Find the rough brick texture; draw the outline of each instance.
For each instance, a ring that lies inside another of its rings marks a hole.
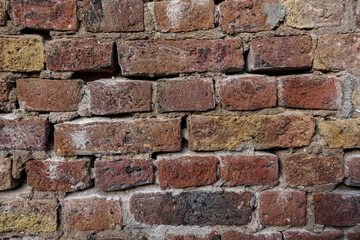
[[[164,240],[221,240],[221,238],[220,234],[215,231],[213,231],[208,235],[202,236],[204,235],[196,235],[190,234],[186,236],[170,234],[167,234]]]
[[[223,234],[221,237],[222,240],[282,240],[282,236],[281,233],[272,232],[253,234],[249,234],[237,232],[230,232]]]
[[[7,20],[6,9],[6,0],[0,0],[0,26],[5,25]]]
[[[350,233],[347,235],[348,239],[349,240],[356,240],[360,239],[360,234],[352,233]]]
[[[0,158],[0,191],[11,189],[17,186],[19,182],[15,179],[13,179],[12,174],[12,160],[9,158]]]
[[[345,157],[345,161],[346,175],[347,179],[345,181],[346,184],[350,186],[360,186],[360,155],[356,154],[350,154]]]
[[[292,240],[296,239],[303,240],[335,240],[342,239],[344,235],[341,231],[331,230],[326,230],[318,234],[316,234],[306,231],[287,231],[283,233],[284,237],[284,240]]]

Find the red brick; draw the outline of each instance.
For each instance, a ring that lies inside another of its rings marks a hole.
[[[219,192],[196,191],[192,192],[182,192],[176,196],[171,193],[142,193],[134,194],[130,200],[130,211],[134,215],[137,222],[153,225],[173,225],[177,226],[182,225],[186,226],[191,225],[207,226],[220,225],[243,225],[249,223],[251,219],[253,193],[249,192],[238,193],[232,192]]]
[[[83,18],[83,22],[87,30],[91,32],[131,32],[144,31],[144,8],[142,0],[115,0],[117,1],[109,0],[84,0],[82,4],[83,8],[82,10]]]
[[[350,186],[360,186],[360,155],[356,154],[351,154],[345,157],[346,177],[345,184],[349,185]]]
[[[317,224],[336,226],[352,226],[356,225],[360,223],[360,194],[344,193],[334,193],[318,193],[313,196],[315,208],[315,219]]]
[[[275,232],[258,233],[254,234],[249,234],[237,232],[230,232],[226,233],[221,236],[221,240],[282,240],[282,236],[281,233]]]
[[[278,182],[279,173],[278,172],[278,158],[274,155],[242,155],[238,154],[236,155],[232,154],[228,155],[220,156],[221,162],[220,168],[221,174],[221,180],[231,186],[246,185],[250,186],[259,185],[276,185]]]
[[[43,1],[35,0],[11,0],[11,18],[13,23],[26,27],[42,29],[48,29],[64,31],[76,31],[78,27],[77,18],[77,13],[76,0],[64,0],[60,1],[54,0]]]
[[[284,238],[284,240],[337,240],[342,239],[344,235],[343,232],[334,230],[326,230],[318,234],[315,234],[307,231],[301,230],[303,231],[289,231],[283,232]]]
[[[13,179],[12,174],[12,162],[10,158],[0,158],[0,191],[11,189],[15,187],[19,184],[19,181],[15,179]]]
[[[13,88],[14,89],[12,84],[5,82],[0,82],[0,111],[9,112],[11,112],[12,109],[16,108],[15,99],[15,93],[13,92]]]
[[[135,112],[151,111],[152,86],[151,82],[141,81],[119,80],[100,80],[88,83],[87,86],[90,91],[91,113],[98,115],[104,115],[124,113]]]
[[[95,161],[95,184],[98,189],[102,191],[114,191],[147,184],[153,183],[153,179],[154,177],[152,159],[121,159],[114,161]]]
[[[164,188],[169,187],[182,188],[189,187],[193,187],[205,185],[209,185],[215,182],[216,180],[217,164],[218,160],[216,157],[208,156],[186,156],[182,157],[161,157],[157,167],[158,171],[160,186]]]
[[[201,29],[208,29],[213,27],[215,16],[214,18],[215,7],[214,0],[184,0],[180,1],[170,1],[154,2],[153,7],[155,27],[156,30],[164,32],[178,32],[191,31]]]
[[[341,83],[339,79],[335,77],[311,75],[309,76],[295,76],[280,78],[279,81],[279,105],[285,107],[296,108],[319,109],[335,110],[339,108],[341,104],[341,98],[342,94]]]
[[[71,161],[38,161],[36,160],[27,162],[26,165],[27,178],[27,182],[34,190],[39,191],[57,191],[72,192],[90,187],[92,185],[92,181],[90,178],[90,162],[87,158],[83,160]]]
[[[145,119],[143,120],[135,120],[131,121],[123,120],[92,120],[78,121],[55,125],[55,150],[58,154],[67,156],[78,155],[92,155],[98,153],[110,154],[111,153],[135,153],[179,151],[181,148],[181,136],[180,119],[170,119],[166,120],[154,119]]]
[[[20,79],[16,81],[16,88],[19,102],[20,102],[25,110],[34,111],[50,111],[55,112],[76,111],[81,97],[81,90],[83,83],[81,80],[54,80],[32,79]]]
[[[118,55],[118,59],[123,75],[129,76],[134,75],[152,76],[171,75],[175,75],[180,73],[203,72],[209,71],[214,72],[224,72],[241,71],[244,67],[242,42],[241,39],[230,39],[226,40],[194,40],[172,41],[165,40],[153,41],[137,41],[117,42]]]
[[[0,26],[5,25],[6,25],[7,19],[6,9],[7,10],[6,4],[6,0],[0,0]]]
[[[214,93],[214,88],[212,79],[198,79],[183,79],[161,80],[157,82],[158,100],[159,106],[159,110],[163,112],[180,111],[203,111],[215,108]]]
[[[287,184],[293,187],[301,185],[304,186],[310,186],[320,184],[335,183],[339,183],[343,181],[344,175],[344,160],[342,156],[332,156],[326,157],[316,156],[304,154],[297,154],[293,155],[288,155],[284,156],[283,165],[283,173],[285,176]]]
[[[294,226],[305,225],[306,221],[306,195],[304,192],[292,191],[280,191],[267,191],[260,194],[259,205],[259,216],[264,225],[283,226],[287,225]]]
[[[245,0],[241,1],[235,0],[226,0],[220,4],[220,25],[221,29],[229,33],[247,32],[251,32],[268,31],[279,25],[277,24],[284,18],[285,14],[285,10],[284,6],[280,5],[278,0],[267,0],[259,1]]]
[[[41,118],[35,117],[29,117],[19,121],[17,121],[4,118],[0,118],[0,150],[45,150],[46,146],[47,139],[48,133],[48,127],[47,120]]]
[[[84,70],[99,71],[111,70],[113,63],[113,43],[100,43],[95,39],[68,39],[64,40],[62,39],[60,40],[56,40],[50,41],[45,44],[46,54],[46,64],[49,70],[58,71],[80,71]]]
[[[276,107],[277,103],[277,90],[275,78],[271,77],[251,75],[245,76],[233,77],[222,80],[219,85],[220,97],[221,104],[228,110],[254,110],[264,108],[272,107]]]
[[[267,149],[277,147],[283,148],[304,146],[308,145],[314,132],[315,126],[315,121],[313,117],[300,115],[258,115],[246,117],[220,116],[190,116],[188,119],[188,133],[189,149],[197,151],[235,150],[243,148],[245,146],[251,145],[256,149]]]
[[[349,240],[359,240],[360,238],[360,234],[352,233],[350,233],[347,235],[348,239]]]
[[[203,236],[188,234],[190,235],[184,236],[171,234],[167,234],[164,240],[221,240],[221,236],[215,231],[212,231],[210,234]]]
[[[353,6],[354,13],[355,15],[356,21],[355,23],[357,28],[360,28],[360,4],[359,0],[355,0],[355,2]]]
[[[65,229],[68,229],[82,231],[95,230],[97,231],[109,229],[114,229],[122,224],[122,219],[121,200],[116,200],[108,199],[100,197],[86,197],[82,198],[64,199],[63,208],[62,212]]]
[[[288,70],[305,69],[310,67],[312,63],[312,60],[310,55],[312,47],[312,41],[310,36],[288,36],[286,37],[270,37],[258,38],[251,41],[250,48],[247,60],[248,67],[248,71],[261,71],[266,70],[270,71],[283,70]]]

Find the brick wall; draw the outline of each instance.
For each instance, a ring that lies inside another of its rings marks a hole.
[[[243,240],[355,240],[360,238],[360,4],[357,0],[166,0],[159,1],[135,0],[0,0],[0,239],[60,239]]]

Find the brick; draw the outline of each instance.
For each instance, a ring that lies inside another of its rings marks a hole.
[[[284,156],[283,165],[283,172],[285,176],[287,184],[292,187],[301,185],[304,186],[311,186],[320,184],[335,183],[339,183],[343,181],[344,175],[344,160],[342,156],[332,156],[326,157],[316,156],[305,154],[296,154],[292,155],[288,155]]]
[[[46,54],[46,64],[49,70],[58,71],[86,71],[84,70],[93,71],[111,71],[113,63],[113,43],[100,43],[95,39],[67,39],[65,40],[61,39],[57,40],[50,41],[45,44]]]
[[[168,79],[157,81],[157,89],[159,108],[160,112],[185,111],[204,111],[215,108],[214,92],[214,88],[212,79],[208,78],[201,79],[197,78],[192,79],[174,79],[168,80]]]
[[[201,29],[208,29],[214,27],[214,18],[215,7],[214,0],[184,0],[182,1],[172,0],[170,1],[154,2],[153,6],[155,29],[162,32],[183,32],[196,30]]]
[[[0,214],[0,232],[52,232],[56,231],[57,221],[57,212],[56,208],[57,204],[56,200],[48,199],[26,199],[17,198],[13,199],[0,199],[0,207],[2,210]]]
[[[220,225],[243,225],[249,223],[251,218],[252,208],[251,201],[254,197],[253,193],[249,192],[238,193],[230,192],[218,192],[196,191],[194,192],[183,192],[177,195],[170,193],[142,193],[134,194],[130,200],[130,211],[134,215],[137,222],[153,225],[172,225],[177,226],[182,225],[186,226],[191,225],[207,226]]]
[[[83,83],[81,80],[55,80],[33,79],[20,79],[16,81],[16,87],[18,99],[20,103],[25,110],[34,111],[48,111],[55,112],[76,111],[81,97],[81,90]]]
[[[83,15],[83,22],[87,30],[91,32],[131,32],[144,31],[144,8],[142,0],[115,0],[117,1],[109,0],[84,0],[83,3],[83,7],[82,11]]]
[[[337,240],[342,239],[344,235],[343,232],[334,230],[326,230],[320,233],[316,234],[307,231],[301,230],[303,231],[287,231],[283,232],[284,238],[284,240],[296,240],[294,239],[301,240]]]
[[[65,229],[84,231],[95,230],[97,231],[109,229],[114,229],[122,224],[122,218],[121,201],[99,197],[85,197],[83,198],[65,199],[63,205],[63,210],[62,210],[64,225]]]
[[[355,0],[354,4],[353,5],[353,9],[355,17],[355,23],[357,28],[360,28],[360,4],[359,0]]]
[[[285,9],[283,5],[280,5],[278,0],[267,0],[259,1],[245,0],[241,1],[235,0],[226,0],[220,4],[220,26],[222,30],[227,32],[231,34],[241,32],[253,32],[268,31],[278,26],[280,21],[282,21],[285,15]]]
[[[339,26],[343,23],[344,17],[345,7],[345,3],[341,0],[321,0],[315,2],[311,0],[286,0],[284,4],[286,8],[286,12],[285,25],[296,28],[305,29],[313,28],[318,27],[332,27]]]
[[[15,93],[13,90],[14,88],[12,84],[5,82],[0,82],[0,111],[9,112],[14,109],[16,108],[16,98]]]
[[[92,185],[92,181],[90,178],[90,171],[91,165],[88,159],[83,160],[69,161],[39,161],[35,160],[26,162],[27,182],[34,190],[39,191],[57,191],[72,192],[91,187]]]
[[[277,94],[276,83],[275,78],[266,76],[246,75],[248,76],[231,77],[220,81],[219,87],[220,95],[220,101],[222,105],[229,110],[253,110],[271,107],[276,107],[277,103]]]
[[[221,176],[221,180],[228,185],[231,186],[245,185],[249,186],[260,185],[276,185],[278,182],[279,173],[278,170],[278,158],[274,155],[244,155],[238,154],[236,155],[233,154],[229,155],[220,156],[221,162],[220,168]]]
[[[238,232],[230,232],[226,233],[221,236],[221,240],[282,240],[282,236],[281,233],[275,232],[267,232],[263,233],[249,234]]]
[[[238,150],[248,145],[252,146],[256,149],[267,149],[277,147],[283,148],[304,146],[308,145],[314,132],[315,124],[314,118],[310,116],[298,115],[258,115],[246,117],[220,116],[190,116],[188,119],[188,133],[189,149],[197,151],[235,150]]]
[[[0,26],[6,25],[7,19],[6,9],[7,10],[6,4],[6,0],[0,0]]]
[[[15,187],[19,184],[19,181],[15,179],[13,179],[12,174],[12,162],[10,158],[0,158],[0,191],[11,189]]]
[[[360,234],[353,233],[349,233],[347,236],[348,240],[359,240],[360,238]]]
[[[210,71],[213,72],[226,72],[241,71],[244,67],[242,42],[241,39],[230,39],[226,40],[194,40],[172,41],[168,40],[150,41],[137,41],[117,42],[118,55],[118,59],[123,75],[128,76],[136,75],[149,76],[174,75],[181,73],[202,72]]]
[[[90,92],[90,96],[91,112],[97,115],[105,115],[125,113],[136,112],[151,111],[152,87],[151,82],[141,81],[119,80],[114,80],[100,80],[91,82],[87,84],[87,86]]]
[[[121,160],[109,161],[95,161],[95,184],[98,189],[102,191],[113,191],[120,190],[142,185],[153,183],[154,177],[152,159],[119,159]]]
[[[345,155],[345,161],[346,175],[345,184],[351,186],[360,186],[360,155],[356,154]]]
[[[46,146],[47,139],[48,133],[48,127],[47,120],[41,118],[35,117],[29,117],[19,121],[17,121],[4,118],[0,118],[0,150],[45,150]]]
[[[306,195],[304,192],[294,191],[286,191],[283,190],[279,191],[268,191],[260,193],[259,206],[259,216],[263,224],[273,226],[283,226],[287,225],[294,226],[305,225],[306,221]]]
[[[43,40],[39,37],[22,36],[20,37],[0,37],[0,71],[30,72],[39,71],[44,68],[44,53]]]
[[[78,121],[55,125],[55,150],[58,154],[67,156],[76,155],[92,155],[98,153],[110,154],[119,153],[135,153],[158,152],[165,152],[180,151],[181,147],[181,134],[180,119],[170,119],[166,120],[154,119],[145,119],[132,121],[116,120],[102,121],[92,120]]]
[[[334,193],[318,193],[313,196],[315,208],[315,220],[317,224],[327,225],[334,226],[352,226],[356,225],[360,223],[360,194],[344,193]]]
[[[342,94],[341,82],[338,78],[330,76],[304,75],[300,76],[293,76],[281,78],[279,80],[279,106],[294,108],[319,109],[332,110],[336,110],[340,107]]]
[[[167,234],[164,240],[221,240],[221,236],[215,231],[212,231],[210,234],[203,236],[194,235],[190,234],[186,236],[177,235],[171,234]]]
[[[65,0],[61,1],[53,0],[46,1],[32,0],[11,0],[11,19],[16,25],[20,25],[26,27],[33,28],[50,30],[69,31],[76,31],[78,27],[77,19],[77,15],[76,0]]]
[[[207,185],[213,184],[216,180],[217,170],[217,164],[218,160],[216,157],[208,156],[186,156],[182,157],[161,157],[157,167],[160,185],[162,188],[171,187],[179,188],[192,187]]]
[[[312,43],[311,37],[307,36],[288,36],[284,37],[270,37],[258,38],[251,41],[250,48],[247,60],[247,70],[251,72],[256,71],[263,71],[290,70],[305,69],[310,67],[312,63],[311,55]]]

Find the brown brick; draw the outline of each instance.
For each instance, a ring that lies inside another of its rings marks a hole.
[[[98,153],[110,154],[111,153],[135,153],[179,151],[181,148],[181,136],[180,119],[170,119],[166,120],[154,119],[146,119],[133,121],[115,120],[104,121],[91,120],[82,122],[78,121],[55,125],[55,151],[61,155],[70,156],[75,154],[79,155],[92,155]]]
[[[19,102],[22,104],[25,110],[34,111],[50,111],[55,112],[76,111],[81,97],[81,90],[83,83],[81,80],[55,80],[33,79],[20,79],[16,81],[16,88]]]
[[[244,117],[222,116],[189,116],[188,121],[189,149],[197,151],[235,150],[243,148],[245,146],[250,145],[257,149],[267,149],[277,147],[283,148],[304,146],[308,145],[314,132],[315,126],[315,121],[313,117],[301,115],[259,115],[255,116]]]
[[[352,226],[356,225],[360,223],[360,194],[344,193],[332,193],[326,192],[328,193],[318,193],[313,196],[315,207],[315,219],[317,224],[327,225],[334,226]]]
[[[213,27],[214,23],[214,15],[215,7],[214,0],[184,0],[180,1],[170,1],[154,2],[153,7],[155,27],[156,30],[164,32],[180,32],[191,31],[201,29],[208,29]]]
[[[349,233],[348,235],[347,233],[348,240],[359,240],[360,238],[360,234],[353,233]]]
[[[339,108],[341,104],[342,91],[341,86],[341,82],[338,78],[330,76],[325,76],[309,75],[307,76],[303,75],[301,76],[293,76],[281,78],[279,80],[279,105],[285,107],[296,108],[319,109],[335,110]]]
[[[56,208],[57,204],[56,200],[48,199],[31,199],[33,200],[26,199],[16,198],[14,199],[0,199],[0,206],[1,210],[0,217],[0,232],[52,232],[56,231],[57,221],[57,212]]]
[[[336,240],[343,239],[344,234],[342,233],[344,232],[333,230],[326,230],[318,234],[315,234],[307,231],[301,230],[303,231],[294,231],[290,230],[292,231],[287,231],[283,232],[284,238],[284,240],[294,240],[298,239],[299,240]]]
[[[249,223],[251,219],[253,193],[249,192],[238,193],[232,192],[218,192],[196,191],[194,192],[182,192],[176,196],[171,193],[142,193],[134,194],[130,200],[130,209],[137,222],[153,225],[173,225],[177,226],[182,225],[188,226],[189,225],[210,226],[217,225],[243,225]]]
[[[232,154],[228,155],[220,156],[221,162],[220,168],[221,174],[221,180],[231,186],[246,185],[250,186],[259,185],[276,185],[278,182],[279,173],[278,172],[278,158],[274,155],[242,155],[238,154],[236,155]]]
[[[343,181],[344,175],[344,161],[342,156],[334,156],[326,157],[316,156],[304,154],[297,154],[293,155],[288,155],[284,156],[283,165],[283,172],[285,176],[287,184],[292,187],[301,185],[304,186],[310,186],[320,184],[335,183],[339,183]]]
[[[306,195],[304,192],[292,191],[286,191],[283,190],[279,191],[267,191],[260,194],[259,205],[259,216],[264,225],[283,226],[287,225],[294,226],[305,225],[306,221]]]
[[[241,71],[244,67],[242,42],[241,39],[230,39],[226,40],[194,40],[172,41],[163,40],[155,41],[137,41],[117,42],[118,55],[118,59],[123,75],[129,76],[134,75],[154,76],[169,75],[173,75],[181,73],[202,72],[210,71],[213,72],[222,72]]]
[[[83,0],[83,7],[82,11],[83,15],[83,22],[87,30],[91,32],[131,32],[144,31],[144,8],[142,0],[115,0],[117,1],[109,0]]]
[[[152,159],[119,159],[121,160],[109,161],[95,161],[95,184],[98,189],[102,191],[114,191],[147,184],[153,183],[154,177]]]
[[[41,29],[48,29],[64,31],[76,31],[78,27],[77,19],[77,15],[76,0],[64,0],[60,1],[54,0],[45,1],[33,0],[11,0],[11,18],[13,23],[26,27]]]
[[[182,157],[161,157],[157,167],[158,171],[160,186],[164,188],[169,187],[182,188],[189,187],[193,187],[205,185],[209,185],[215,182],[216,180],[217,164],[218,160],[216,157],[208,156],[186,156]]]
[[[6,11],[7,9],[6,4],[6,0],[0,0],[0,26],[5,25],[6,25],[7,17]]]
[[[358,154],[350,154],[345,156],[346,178],[344,183],[350,186],[356,186],[360,187],[360,155]]]
[[[272,107],[276,107],[277,103],[277,94],[276,83],[275,78],[271,77],[264,76],[250,75],[245,76],[232,77],[222,80],[219,85],[220,95],[220,99],[221,103],[226,109],[231,110],[254,110],[264,108]]]
[[[221,240],[282,240],[282,236],[281,233],[275,232],[258,233],[254,234],[249,234],[238,232],[230,232],[226,233],[221,236]]]
[[[48,131],[48,127],[47,120],[41,118],[35,117],[29,117],[19,121],[17,121],[4,118],[0,118],[0,150],[45,150],[46,146]]]
[[[220,4],[220,23],[221,29],[229,33],[246,32],[252,32],[267,31],[272,29],[278,25],[280,21],[284,18],[285,14],[285,10],[284,6],[280,5],[278,0],[267,0],[259,1],[245,0],[241,1],[235,0],[226,0]]]
[[[19,181],[15,179],[13,179],[12,174],[12,162],[10,158],[0,158],[0,191],[11,189],[15,187],[19,184]]]
[[[81,231],[96,230],[97,231],[109,229],[113,229],[118,226],[121,226],[122,222],[122,218],[121,201],[117,200],[108,199],[100,197],[85,197],[81,198],[65,199],[63,205],[63,210],[62,210],[64,225],[66,229],[76,230]]]
[[[256,71],[261,71],[265,70],[269,71],[284,70],[290,70],[305,69],[310,67],[312,63],[312,60],[310,55],[312,47],[312,41],[310,36],[287,36],[285,37],[270,37],[258,38],[251,41],[250,48],[247,60],[248,65],[247,70],[251,72]]]
[[[158,81],[157,83],[159,110],[163,112],[182,111],[203,111],[215,108],[214,93],[214,88],[212,79],[208,78],[201,79],[197,78],[193,79],[173,79],[169,80],[167,79]]]
[[[186,236],[170,234],[167,234],[165,238],[162,240],[221,240],[221,236],[216,231],[212,231],[210,234],[203,236],[196,235],[190,234]]]
[[[151,82],[142,81],[116,80],[111,79],[107,80],[100,80],[91,82],[86,85],[90,91],[91,113],[98,115],[106,115],[123,113],[136,112],[151,111],[152,86]]]
[[[46,64],[49,70],[58,71],[80,71],[84,70],[99,71],[111,70],[113,63],[113,43],[100,43],[95,39],[67,39],[65,40],[61,39],[57,40],[50,41],[45,44],[46,52]]]
[[[11,110],[16,108],[16,99],[15,94],[13,90],[14,88],[12,84],[5,82],[0,82],[0,111],[9,112],[11,112]]]
[[[88,188],[92,185],[92,181],[90,178],[90,162],[87,158],[83,160],[71,161],[28,161],[26,164],[27,182],[34,190],[39,191],[57,191],[72,192],[83,189]]]

